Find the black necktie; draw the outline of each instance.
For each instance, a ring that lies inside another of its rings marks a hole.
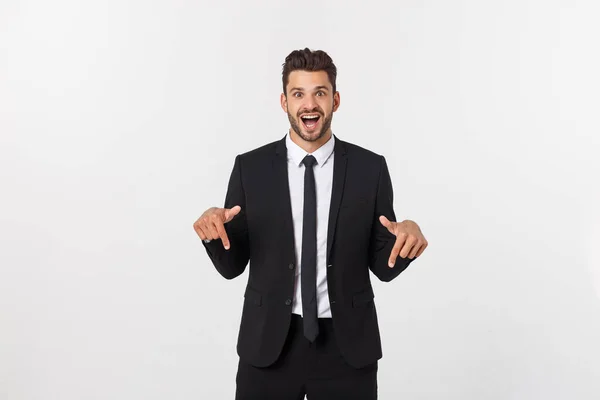
[[[316,282],[316,272],[317,250],[316,236],[317,232],[317,214],[316,191],[313,166],[317,163],[315,157],[311,155],[307,155],[303,160],[305,166],[304,187],[303,221],[302,240],[301,267],[301,287],[303,318],[304,335],[310,342],[314,341],[318,334],[319,329],[318,324]]]

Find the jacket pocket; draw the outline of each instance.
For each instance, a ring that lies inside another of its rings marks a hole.
[[[353,307],[363,307],[374,299],[374,293],[372,287],[369,287],[369,288],[361,292],[354,295],[352,305],[353,303]]]
[[[261,293],[249,286],[247,286],[244,296],[249,304],[252,304],[260,307],[262,304],[262,297]]]

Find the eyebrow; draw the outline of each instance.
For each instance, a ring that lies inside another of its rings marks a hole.
[[[316,87],[315,86],[315,90],[321,90],[323,89],[328,91],[329,90],[327,86],[321,85]],[[301,87],[294,87],[290,89],[290,93],[291,92],[295,90],[302,91],[305,89]]]

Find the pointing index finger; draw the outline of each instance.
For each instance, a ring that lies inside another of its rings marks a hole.
[[[392,250],[390,256],[388,263],[389,267],[391,268],[395,265],[396,259],[403,245],[407,238],[403,235],[401,235],[396,237],[396,240]]]
[[[227,251],[230,247],[230,244],[224,225],[222,221],[219,220],[215,222],[216,229],[222,241],[224,247]]]

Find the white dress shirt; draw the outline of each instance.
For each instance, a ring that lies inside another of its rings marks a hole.
[[[308,153],[292,141],[288,132],[286,140],[289,188],[293,220],[295,244],[295,251],[297,263],[294,288],[294,298],[292,306],[292,312],[302,316],[301,278],[300,280],[301,267],[304,191],[304,179],[305,167],[302,161],[308,154],[312,154],[318,162],[314,166],[314,172],[316,189],[317,215],[317,280],[316,285],[318,314],[318,318],[331,318],[331,313],[328,293],[326,260],[328,225],[332,189],[334,158],[334,138],[332,134],[330,139],[313,153]]]

